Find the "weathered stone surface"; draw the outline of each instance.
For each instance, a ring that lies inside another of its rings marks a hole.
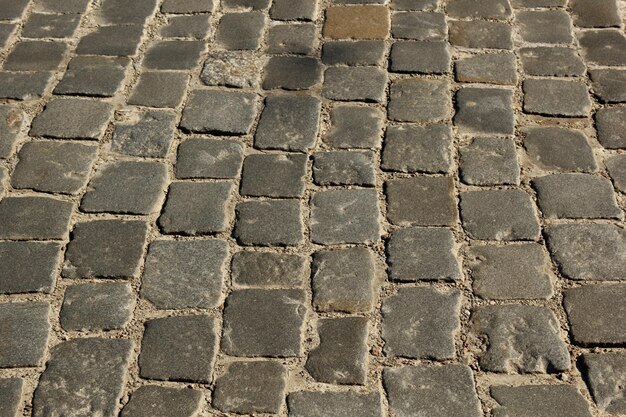
[[[377,40],[335,41],[331,40],[324,42],[322,50],[322,60],[325,65],[350,65],[354,66],[361,65],[382,65],[385,58],[386,44],[382,41]]]
[[[183,111],[180,126],[184,129],[192,132],[207,133],[215,133],[235,135],[248,134],[256,116],[256,107],[257,98],[256,94],[244,92],[211,90],[196,90],[191,93]]]
[[[626,148],[626,109],[619,107],[607,107],[596,110],[595,118],[598,140],[604,148],[612,149],[621,149]]]
[[[382,337],[385,342],[384,351],[387,357],[404,357],[420,359],[443,360],[452,358],[456,355],[455,342],[455,336],[460,327],[459,315],[461,299],[461,295],[458,290],[440,291],[434,288],[424,287],[416,288],[400,288],[398,293],[384,300],[382,308]]]
[[[564,305],[568,318],[572,340],[576,344],[584,346],[623,346],[626,341],[626,330],[623,325],[626,318],[626,307],[622,301],[626,295],[626,284],[618,284],[612,285],[607,284],[603,285],[590,285],[564,290]]]
[[[585,72],[585,65],[575,49],[563,47],[535,47],[531,48],[524,48],[520,49],[520,56],[524,72],[528,75],[541,76],[582,76]]]
[[[165,0],[161,6],[161,11],[164,13],[209,13],[213,11],[213,0]]]
[[[51,14],[32,13],[26,21],[21,32],[22,36],[29,38],[66,38],[71,37],[78,26],[80,19],[80,15],[72,14],[61,14],[57,15]]]
[[[95,414],[104,417],[117,417],[119,404],[126,379],[125,375],[131,350],[131,341],[123,339],[86,338],[88,339],[77,339],[63,342],[52,349],[51,357],[35,391],[33,402],[33,416],[44,417],[55,415],[63,415],[79,417],[89,417]]]
[[[20,17],[23,13],[27,6],[29,2],[28,0],[0,0],[0,19],[15,19]]]
[[[479,307],[475,311],[472,322],[473,331],[477,337],[486,337],[486,348],[479,358],[480,368],[486,371],[505,373],[551,373],[563,371],[570,368],[570,357],[567,347],[559,335],[559,325],[553,312],[545,307],[522,305],[499,305]]]
[[[286,56],[272,56],[267,62],[265,69],[265,74],[262,85],[265,90],[277,89],[292,90],[303,90],[311,88],[320,82],[322,77],[322,67],[318,59],[314,57]]]
[[[22,111],[14,107],[6,105],[0,105],[0,159],[6,158],[11,155],[24,121],[24,115]]]
[[[359,393],[353,391],[337,392],[319,391],[321,392],[309,391],[292,392],[288,395],[287,400],[289,415],[293,417],[325,417],[329,416],[342,417],[348,417],[356,414],[363,417],[382,417],[381,395],[375,392]]]
[[[144,71],[140,76],[127,103],[150,107],[163,108],[174,108],[179,106],[183,100],[189,78],[187,74],[180,72]]]
[[[130,322],[133,309],[135,305],[135,295],[130,285],[126,283],[87,283],[69,286],[66,290],[60,315],[60,323],[64,330],[92,331],[122,329]]]
[[[148,300],[160,309],[209,308],[217,306],[222,300],[222,289],[226,274],[225,269],[228,252],[228,246],[224,240],[205,240],[183,241],[157,240],[150,245],[144,268],[141,290],[142,297]]]
[[[625,389],[623,385],[624,374],[626,376],[626,356],[622,353],[587,353],[582,355],[582,371],[587,385],[597,406],[602,410],[610,414],[624,414],[626,411]]]
[[[258,69],[262,65],[259,58],[247,52],[229,51],[221,51],[219,52],[211,53],[207,58],[199,79],[206,85],[214,85],[243,88],[244,87],[257,87],[260,75]]]
[[[35,10],[40,11],[44,11],[52,13],[83,13],[87,7],[89,0],[38,0],[34,2]],[[26,2],[10,0],[11,3],[17,4]]]
[[[286,370],[283,365],[275,361],[247,361],[245,362],[234,362],[229,365],[225,373],[217,379],[213,395],[213,406],[222,411],[242,414],[265,413],[278,413],[283,403],[284,392],[286,383]]]
[[[308,0],[276,0],[272,2],[272,6],[270,10],[270,15],[273,20],[314,20],[317,12],[317,2]]]
[[[263,287],[268,286],[284,286],[289,287],[302,285],[308,275],[308,262],[303,256],[269,252],[262,252],[242,251],[234,254],[232,259],[231,268],[231,276],[234,283],[238,285]]]
[[[517,158],[516,149],[514,141],[510,139],[494,138],[475,138],[470,145],[460,148],[461,159],[460,166],[460,172],[462,180],[467,184],[476,185],[498,185],[502,184],[515,185],[519,184],[520,180],[520,170]]]
[[[10,53],[6,56],[2,68],[6,70],[19,71],[33,71],[37,70],[52,71],[56,70],[62,61],[67,50],[67,44],[62,42],[28,41],[22,41],[17,43]]]
[[[438,280],[455,281],[462,277],[456,255],[454,236],[449,229],[441,228],[430,228],[414,227],[393,231],[387,245],[387,259],[389,267],[389,276],[391,280],[410,282],[424,280],[431,281]]]
[[[392,82],[390,90],[390,97],[388,107],[388,116],[391,120],[409,122],[435,122],[447,119],[450,115],[451,98],[448,81],[421,79],[403,79]]]
[[[591,0],[573,0],[570,5],[571,11],[574,17],[574,22],[576,26],[583,27],[603,27],[620,26],[621,20],[616,0],[610,0],[598,3]]]
[[[509,0],[514,8],[521,8],[542,7],[562,7],[566,5],[567,0]]]
[[[104,26],[98,27],[95,31],[83,36],[80,40],[76,48],[76,53],[80,55],[95,55],[118,56],[132,56],[136,54],[139,45],[143,34],[143,25],[136,24],[130,25],[122,25]]]
[[[17,417],[21,404],[21,400],[23,385],[22,379],[16,378],[4,378],[0,380],[0,415],[7,417]]]
[[[565,415],[573,417],[591,417],[588,405],[576,386],[560,384],[558,385],[529,385],[512,387],[506,386],[492,386],[490,390],[491,395],[499,405],[494,410],[494,416],[521,417],[532,415],[539,415],[547,417],[559,417]]]
[[[319,185],[351,185],[374,186],[376,181],[374,153],[367,151],[331,151],[329,152],[317,152],[314,154],[313,173],[314,182]]]
[[[379,214],[377,194],[374,190],[352,189],[348,190],[332,190],[316,192],[311,199],[311,240],[315,243],[326,245],[344,243],[369,243],[377,241],[380,235]]]
[[[593,91],[602,103],[621,103],[626,102],[626,71],[618,69],[593,69],[589,71],[593,84]]]
[[[324,142],[333,147],[338,148],[379,148],[383,129],[383,116],[381,111],[373,107],[345,106],[334,106],[330,112],[330,128],[323,138]]]
[[[244,146],[238,140],[218,139],[191,138],[181,143],[178,148],[177,157],[177,161],[175,167],[177,178],[183,179],[200,178],[208,178],[223,179],[236,178],[241,170],[243,159]]]
[[[215,40],[218,45],[227,50],[255,50],[259,48],[265,25],[265,17],[263,13],[259,11],[251,11],[253,12],[233,13],[227,13],[222,16],[218,25]]]
[[[452,45],[469,48],[474,48],[505,49],[509,50],[513,47],[511,26],[502,22],[497,22],[476,20],[474,21],[449,21],[449,40]]]
[[[284,200],[250,201],[239,203],[236,208],[236,220],[234,236],[241,245],[274,246],[294,246],[303,242],[304,237],[300,201],[295,199],[286,199]]]
[[[136,114],[137,120],[132,113],[128,116],[131,120],[116,124],[111,143],[111,151],[133,156],[152,158],[166,158],[175,133],[176,114],[165,111],[158,111],[154,110]]]
[[[468,263],[473,281],[474,293],[484,299],[549,299],[553,294],[552,284],[556,279],[551,270],[551,263],[546,251],[541,245],[534,243],[523,243],[514,245],[500,246],[482,245],[470,246],[468,256]]]
[[[130,59],[122,57],[78,56],[70,61],[67,69],[63,77],[54,90],[54,94],[96,96],[107,97],[114,96],[122,84]]]
[[[582,49],[582,55],[586,60],[599,65],[616,66],[626,65],[626,37],[621,30],[615,29],[608,29],[604,30],[598,30],[582,31],[578,37],[579,43]]]
[[[385,186],[388,207],[387,218],[393,224],[400,226],[409,226],[413,225],[426,226],[450,226],[456,223],[458,216],[454,194],[454,180],[450,177],[438,177],[418,176],[418,177],[394,179],[386,181]]]
[[[0,303],[0,321],[3,335],[0,341],[0,368],[33,367],[40,365],[45,353],[50,328],[49,319],[49,304],[42,302],[18,302],[14,303]]]
[[[67,247],[64,266],[62,275],[67,278],[127,278],[134,277],[138,274],[139,266],[143,253],[147,231],[147,225],[144,221],[130,220],[95,220],[76,224],[72,232],[70,241]]]
[[[69,222],[73,206],[71,202],[49,197],[37,196],[12,196],[3,198],[0,202],[0,239],[21,240],[35,240],[62,239],[67,235]]]
[[[481,406],[477,396],[471,369],[465,365],[457,364],[451,364],[442,366],[405,366],[398,368],[386,368],[383,372],[383,384],[388,395],[391,412],[398,416],[415,417],[426,415],[430,417],[448,417],[453,415],[460,417],[478,417],[482,416]]]
[[[500,19],[505,19],[511,16],[511,7],[508,0],[483,0],[479,2],[471,0],[450,0],[446,9],[449,16],[460,18],[471,18]]]
[[[542,127],[534,126],[525,128],[521,131],[524,135],[523,142],[527,155],[532,163],[540,168],[545,170],[593,172],[597,170],[597,166],[594,155],[585,135],[582,131],[567,129],[556,127]]]
[[[99,21],[105,24],[143,24],[149,16],[155,13],[156,9],[157,0],[135,0],[131,3],[128,3],[124,0],[103,0],[97,13],[97,17]]]
[[[447,173],[451,165],[451,155],[452,133],[449,126],[436,124],[428,126],[400,125],[396,126],[389,126],[386,131],[381,163],[381,168],[385,170],[404,172]]]
[[[163,317],[162,318],[146,321],[139,360],[140,377],[149,379],[177,381],[187,381],[201,383],[211,383],[213,366],[217,349],[216,320],[206,315]]]
[[[553,116],[583,117],[588,115],[591,110],[592,104],[588,94],[587,87],[582,81],[574,81],[551,79],[528,79],[523,82],[524,100],[524,111],[530,113]]]
[[[171,38],[182,37],[187,38],[202,39],[207,36],[209,29],[209,24],[210,14],[199,14],[197,15],[188,15],[172,16],[168,18],[168,24],[160,29],[160,33],[162,37]]]
[[[331,100],[346,101],[383,102],[386,96],[385,91],[388,78],[386,71],[376,67],[330,67],[325,71],[324,76],[323,96]]]
[[[244,160],[242,178],[240,188],[240,194],[247,196],[286,197],[301,197],[304,192],[305,179],[308,157],[302,154],[295,154],[256,154],[247,156]]]
[[[615,155],[605,161],[606,166],[609,173],[613,182],[615,188],[623,193],[626,193],[626,155]]]
[[[3,48],[6,46],[8,40],[16,27],[16,24],[8,23],[0,23],[0,47]]]
[[[447,24],[445,18],[445,14],[432,12],[401,12],[392,14],[391,27],[391,32],[394,38],[421,40],[445,40],[447,33]]]
[[[173,415],[180,417],[196,417],[201,407],[202,394],[200,391],[187,388],[182,389],[163,387],[151,385],[146,385],[139,388],[132,393],[129,401],[124,407],[120,416],[123,417],[169,417]]]
[[[261,356],[278,357],[286,357],[299,356],[302,351],[301,343],[304,317],[306,313],[305,300],[305,294],[303,290],[274,290],[246,289],[232,292],[227,299],[224,312],[224,328],[221,347],[223,351],[229,355],[253,357]]]
[[[6,294],[40,292],[48,293],[52,291],[58,265],[61,248],[58,243],[40,242],[0,242],[0,294]]]
[[[457,110],[453,121],[462,133],[471,134],[492,134],[509,135],[514,133],[515,120],[512,105],[512,91],[508,89],[503,89],[472,87],[465,87],[458,90],[456,94],[456,102]]]
[[[390,70],[394,72],[409,73],[436,74],[444,74],[450,72],[450,66],[451,58],[445,41],[396,41],[392,46],[390,58]]]
[[[377,5],[360,5],[356,6],[331,6],[326,11],[326,18],[323,29],[323,35],[328,38],[342,39],[346,38],[369,39],[383,39],[387,38],[390,27],[389,9],[383,6]]]
[[[525,41],[531,43],[563,43],[567,44],[572,42],[571,20],[568,14],[565,10],[543,10],[539,11],[529,10],[525,10],[516,12],[516,21],[521,38]]]
[[[456,80],[460,82],[497,84],[506,85],[515,85],[517,81],[516,64],[515,56],[510,53],[488,53],[486,54],[474,55],[464,59],[457,60],[455,64],[455,72]]]
[[[111,104],[105,102],[99,101],[75,99],[55,99],[47,103],[43,112],[34,118],[30,131],[30,136],[41,136],[57,138],[76,139],[92,139],[96,140],[101,137],[113,113],[113,108]]]
[[[196,67],[201,54],[204,50],[204,42],[198,41],[176,40],[168,40],[164,41],[155,42],[146,50],[142,63],[145,68],[164,70],[191,70]]]
[[[39,98],[44,94],[46,87],[52,76],[52,72],[12,72],[0,71],[0,98],[14,99],[19,100],[31,100]]]
[[[307,24],[288,24],[272,26],[268,29],[267,40],[268,45],[267,52],[280,54],[283,53],[288,53],[309,55],[314,53],[317,42],[317,38],[315,25],[306,23]]]

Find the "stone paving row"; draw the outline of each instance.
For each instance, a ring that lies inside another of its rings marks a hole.
[[[590,417],[626,415],[626,195],[626,40],[622,0],[0,0],[0,417],[195,417],[240,415],[406,417]]]

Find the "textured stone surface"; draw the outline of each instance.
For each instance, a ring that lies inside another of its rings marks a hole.
[[[12,150],[17,139],[24,120],[24,116],[22,111],[14,107],[5,105],[0,105],[0,158],[4,159],[11,154]]]
[[[240,190],[240,194],[246,196],[289,197],[301,197],[304,192],[304,177],[306,173],[307,156],[300,154],[257,154],[247,156],[244,162]]]
[[[598,407],[610,414],[623,414],[626,410],[626,403],[624,397],[624,393],[623,380],[626,373],[626,356],[622,353],[611,353],[599,354],[589,353],[582,356],[582,372],[585,377],[585,381]]]
[[[455,61],[455,76],[457,81],[461,82],[482,83],[508,85],[515,85],[517,80],[515,55],[507,53],[495,53],[491,54],[487,54],[475,55]]]
[[[122,25],[102,26],[90,33],[82,37],[76,48],[76,53],[80,55],[130,56],[132,56],[136,54],[143,32],[143,26],[138,24],[131,24],[129,25]]]
[[[585,71],[585,65],[575,49],[562,47],[534,47],[532,48],[524,48],[520,49],[520,53],[523,70],[527,75],[542,76],[579,76],[583,75]]]
[[[300,244],[303,240],[303,227],[301,219],[301,207],[299,201],[294,199],[284,199],[284,200],[250,201],[239,203],[236,208],[236,221],[234,235],[238,242],[245,246],[251,245],[266,246],[294,246]]]
[[[509,49],[513,48],[511,26],[501,22],[484,21],[476,20],[474,21],[450,21],[449,26],[449,40],[452,45],[469,48]]]
[[[66,290],[60,315],[61,326],[66,330],[92,331],[122,329],[130,322],[132,311],[135,305],[133,292],[129,284],[123,283],[88,283],[69,286]]]
[[[39,196],[12,196],[3,198],[0,202],[0,239],[21,240],[39,239],[43,240],[54,239],[63,239],[66,235],[73,205],[71,202],[59,200],[55,198]]]
[[[390,58],[390,70],[394,72],[407,73],[438,74],[444,74],[450,72],[450,64],[451,60],[446,41],[397,41],[392,46]]]
[[[243,146],[238,140],[218,139],[191,138],[183,142],[179,145],[175,169],[177,178],[183,179],[200,178],[208,178],[223,179],[236,178],[239,174],[243,161]]]
[[[447,81],[419,79],[404,79],[395,81],[391,84],[388,108],[388,116],[391,120],[407,122],[435,122],[447,119],[450,115],[450,98],[449,85]]]
[[[317,44],[316,35],[316,29],[314,25],[309,23],[297,25],[291,24],[279,25],[273,26],[269,28],[267,36],[268,48],[268,53],[288,53],[309,55],[313,53]]]
[[[299,417],[323,417],[331,415],[338,417],[347,417],[351,415],[357,414],[364,417],[377,417],[381,416],[382,410],[380,394],[372,392],[363,393],[359,393],[352,391],[339,392],[317,391],[297,391],[289,394],[287,398],[288,408],[290,416]]]
[[[248,133],[256,116],[256,95],[251,93],[231,91],[205,90],[196,90],[191,93],[183,111],[180,126],[184,129],[192,132],[207,133],[215,133],[239,135]]]
[[[372,67],[329,67],[324,74],[324,84],[322,93],[324,97],[334,100],[342,101],[384,102],[385,98],[385,91],[388,78],[386,72],[378,68]]]
[[[265,90],[277,89],[292,90],[305,90],[314,86],[320,82],[322,77],[322,67],[318,59],[313,57],[287,56],[273,56],[267,62],[265,69],[265,74],[262,85]]]
[[[309,269],[305,258],[301,256],[270,252],[242,251],[234,254],[232,258],[231,269],[232,281],[238,285],[263,287],[268,286],[301,286]]]
[[[257,68],[261,65],[259,58],[249,53],[234,51],[222,51],[209,54],[199,79],[206,85],[213,85],[233,87],[254,87],[258,85],[260,76]]]
[[[206,14],[200,14],[198,15],[191,15],[171,16],[168,20],[168,25],[161,28],[160,34],[164,37],[181,37],[199,39],[205,38],[209,30],[209,19],[210,15]]]
[[[588,94],[586,85],[580,81],[553,80],[537,79],[529,79],[524,81],[523,87],[524,95],[524,109],[526,112],[551,116],[557,116],[580,117],[588,115],[591,109],[591,101]]]
[[[605,107],[598,110],[595,115],[595,119],[598,137],[598,141],[606,148],[611,149],[621,149],[626,148],[626,109],[619,107]]]
[[[515,144],[512,140],[496,138],[476,138],[468,145],[460,149],[461,158],[460,167],[461,178],[465,183],[473,185],[484,185],[484,186],[505,184],[510,185],[517,185],[520,181],[520,168],[518,163]]]
[[[471,0],[450,0],[447,6],[447,11],[450,16],[460,18],[480,18],[505,19],[512,15],[511,8],[508,0],[485,0],[478,2]]]
[[[333,107],[330,112],[330,119],[331,125],[325,136],[323,137],[323,141],[329,145],[336,148],[376,148],[380,146],[380,139],[383,130],[382,121],[382,113],[377,108],[343,105]]]
[[[175,72],[151,71],[145,71],[141,75],[134,89],[132,94],[129,98],[128,103],[150,107],[163,108],[173,108],[177,107],[182,103],[188,81],[188,77],[185,73]]]
[[[78,26],[80,16],[72,14],[62,14],[58,15],[34,13],[32,13],[26,22],[22,30],[22,35],[29,38],[64,38],[71,37]]]
[[[114,96],[121,86],[124,79],[125,73],[130,62],[129,58],[123,57],[78,56],[73,58],[69,63],[68,68],[62,79],[57,85],[54,90],[55,94],[96,96],[107,97]]]
[[[323,29],[323,36],[330,38],[384,39],[388,36],[390,27],[389,10],[383,6],[375,5],[360,5],[351,7],[337,6],[329,7],[326,12],[326,20]]]
[[[47,104],[43,112],[38,115],[33,121],[31,126],[30,133],[33,136],[41,136],[57,138],[78,139],[99,139],[102,135],[112,115],[113,107],[107,102],[73,99],[54,99]]]
[[[197,41],[182,41],[175,40],[173,41],[162,41],[153,43],[146,52],[143,61],[143,66],[150,69],[171,70],[191,70],[197,65],[200,55],[204,51],[204,46],[203,42]]]
[[[436,173],[447,173],[451,166],[451,159],[450,149],[452,141],[452,134],[449,126],[436,124],[428,126],[399,125],[388,127],[385,134],[381,163],[381,168],[385,170],[411,173],[415,172]]]
[[[523,142],[527,155],[532,163],[542,169],[552,171],[581,171],[586,172],[595,171],[597,167],[593,152],[584,133],[580,131],[555,127],[527,127],[522,131],[524,135]]]
[[[335,41],[329,40],[323,43],[322,54],[322,60],[325,65],[336,65],[340,64],[357,66],[360,65],[382,65],[385,58],[385,42],[377,40]]]
[[[61,248],[57,243],[34,242],[1,242],[0,247],[0,293],[5,294],[40,292],[51,293],[60,259]]]
[[[14,417],[18,416],[18,412],[21,405],[21,399],[23,387],[23,383],[21,379],[17,378],[4,378],[0,380],[0,415],[8,417]]]
[[[579,43],[582,49],[582,55],[586,60],[599,65],[616,66],[626,64],[626,37],[621,30],[614,29],[606,30],[593,30],[581,32],[578,38]]]
[[[453,193],[453,180],[449,177],[434,177],[420,176],[418,177],[390,180],[385,183],[385,190],[388,208],[387,217],[391,223],[400,226],[409,226],[413,225],[426,226],[450,226],[454,224],[458,217],[455,199]]]
[[[49,304],[42,302],[23,302],[19,303],[0,303],[0,321],[2,325],[3,336],[0,342],[0,368],[15,368],[40,366],[44,357],[50,329],[49,318]]]
[[[445,18],[445,14],[441,13],[425,12],[401,12],[392,14],[391,27],[391,33],[394,38],[421,40],[441,40],[445,39],[447,32],[447,26]]]
[[[182,417],[196,417],[201,406],[202,394],[200,391],[187,388],[182,389],[163,387],[151,385],[147,385],[139,388],[132,393],[129,401],[124,407],[120,416],[123,417],[167,417],[172,415],[176,415]]]
[[[571,4],[571,10],[574,17],[574,22],[576,26],[585,27],[604,27],[619,26],[621,22],[618,9],[617,2],[612,0],[600,3],[596,3],[590,0],[574,0]]]
[[[376,180],[374,162],[374,154],[369,151],[332,151],[328,152],[316,152],[314,155],[313,170],[314,182],[319,185],[350,185],[375,186]]]
[[[222,48],[230,50],[254,50],[259,48],[262,35],[265,23],[265,16],[260,11],[251,11],[253,12],[235,13],[228,13],[222,16],[219,23],[216,34],[216,41]]]
[[[125,155],[152,158],[164,158],[168,153],[174,134],[176,118],[175,114],[165,111],[153,111],[155,110],[138,114],[138,120],[132,120],[124,121],[115,125],[111,145],[111,150]],[[133,113],[129,117],[133,119]]]
[[[3,66],[4,70],[21,71],[48,70],[49,71],[55,70],[60,64],[68,46],[62,42],[26,41],[21,41],[15,46],[5,59]]]
[[[602,103],[619,103],[626,102],[626,88],[623,87],[626,82],[626,71],[618,69],[595,69],[590,71],[592,82],[593,91]]]
[[[560,385],[529,385],[511,387],[507,386],[492,386],[490,390],[491,395],[499,405],[494,410],[495,416],[521,417],[531,415],[539,415],[547,417],[558,417],[564,415],[575,417],[591,417],[588,404],[575,386],[559,384]]]
[[[611,177],[613,184],[615,188],[623,193],[626,193],[626,155],[616,155],[606,160],[607,169]]]
[[[457,111],[454,117],[454,124],[457,125],[462,133],[471,134],[498,134],[505,135],[514,133],[514,116],[512,108],[512,91],[507,89],[503,89],[472,87],[464,87],[457,91],[456,98]]]
[[[573,39],[571,32],[571,20],[567,12],[563,10],[543,10],[539,11],[517,11],[516,18],[519,28],[520,35],[523,40],[530,43],[550,43],[554,44],[561,43],[570,43]]]

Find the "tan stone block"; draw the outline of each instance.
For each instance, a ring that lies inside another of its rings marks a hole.
[[[383,39],[387,37],[390,29],[390,21],[388,8],[384,6],[374,5],[360,5],[356,6],[339,6],[327,8],[326,17],[326,21],[323,30],[324,37],[341,39],[348,38],[371,39]]]

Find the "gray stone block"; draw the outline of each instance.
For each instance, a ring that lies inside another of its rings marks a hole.
[[[212,178],[221,179],[236,178],[239,174],[243,161],[243,155],[244,147],[241,142],[235,140],[221,139],[217,139],[191,138],[181,143],[178,149],[176,166],[175,166],[177,178],[183,179],[200,178]]]
[[[579,44],[582,49],[582,55],[585,60],[599,65],[614,66],[621,66],[626,65],[626,37],[622,31],[618,29],[606,29],[604,30],[596,30],[582,31],[578,37]]]
[[[506,23],[489,21],[476,20],[472,21],[449,21],[449,40],[452,45],[461,47],[479,49],[504,49],[509,50],[513,48],[512,35],[512,27]]]
[[[222,51],[211,53],[207,58],[199,79],[206,85],[213,85],[242,88],[245,87],[255,87],[259,84],[260,72],[258,69],[262,64],[262,60],[258,57],[249,52],[227,51]]]
[[[189,78],[188,74],[180,72],[146,71],[141,74],[128,101],[129,104],[160,108],[174,108],[179,106],[182,102],[186,91]]]
[[[121,86],[125,77],[126,70],[130,62],[129,58],[123,57],[76,56],[70,61],[67,69],[62,79],[56,86],[54,90],[54,94],[69,95],[80,95],[106,97],[114,96]]]
[[[285,56],[273,56],[268,61],[264,70],[265,74],[262,85],[263,89],[268,90],[274,89],[295,90],[305,90],[311,88],[321,82],[322,74],[322,67],[318,59],[313,57]]]
[[[222,16],[220,20],[217,28],[215,40],[218,45],[224,49],[231,50],[255,50],[259,48],[265,27],[265,15],[259,11],[250,11],[252,12],[234,13],[227,13]]]
[[[135,304],[135,295],[129,283],[92,283],[73,285],[66,289],[60,314],[60,322],[63,329],[67,331],[75,330],[82,331],[93,331],[123,329],[130,322]]]
[[[626,109],[619,107],[606,107],[596,110],[595,118],[597,133],[597,138],[601,145],[608,149],[626,149]]]
[[[575,171],[592,172],[597,170],[597,166],[592,149],[589,144],[585,135],[582,131],[553,127],[547,127],[533,126],[522,129],[523,137],[523,144],[530,161],[539,168],[550,171]]]
[[[511,135],[514,133],[515,121],[512,105],[512,100],[513,96],[512,91],[508,89],[504,89],[473,87],[465,87],[458,90],[456,94],[456,105],[457,109],[454,119],[454,124],[458,126],[461,133],[470,134],[488,134]]]
[[[564,10],[542,10],[538,11],[530,10],[525,10],[516,12],[516,21],[521,38],[526,42],[533,43],[548,43],[555,44],[559,43],[568,44],[573,41],[572,32],[572,24],[569,14]]]
[[[618,27],[622,24],[616,0],[609,0],[599,3],[592,0],[573,0],[570,5],[571,11],[573,15],[575,25],[581,27]]]
[[[623,84],[626,84],[626,71],[619,69],[593,69],[589,71],[591,77],[593,90],[594,94],[598,97],[599,101],[603,103],[621,103],[626,102],[626,89]]]
[[[559,79],[528,79],[523,82],[524,102],[524,111],[530,113],[551,116],[584,117],[588,115],[592,108],[592,103],[589,97],[587,86],[581,81],[571,81]]]
[[[125,0],[103,0],[97,12],[97,17],[103,24],[144,24],[147,18],[154,14],[156,11],[157,0],[134,0],[130,4]]]
[[[244,161],[243,170],[240,188],[240,194],[246,196],[287,197],[301,197],[304,193],[308,156],[303,154],[258,154],[248,155]]]
[[[232,8],[238,8],[240,7],[245,8],[249,8],[253,10],[260,10],[267,9],[270,4],[270,0],[224,0],[222,4],[227,7]],[[175,0],[173,1],[179,1]]]
[[[495,19],[507,19],[513,14],[508,0],[482,0],[478,2],[471,0],[450,0],[447,6],[446,10],[449,16],[459,18],[472,18]]]
[[[168,18],[168,24],[160,29],[160,36],[167,38],[183,38],[204,39],[207,35],[209,31],[209,26],[210,14],[199,14],[197,15],[188,15],[172,16]]]
[[[423,41],[444,40],[446,37],[448,29],[444,13],[426,12],[402,12],[392,14],[391,23],[391,33],[394,38],[405,39],[411,39]]]
[[[0,202],[0,239],[17,240],[34,240],[63,239],[67,235],[69,223],[73,208],[73,203],[51,197],[35,196],[12,196],[3,198]]]
[[[392,45],[390,57],[390,68],[391,72],[410,73],[435,74],[442,74],[449,73],[451,60],[446,41],[397,41]]]
[[[231,268],[231,276],[234,283],[238,285],[257,287],[270,287],[274,286],[283,287],[302,286],[308,276],[308,260],[301,256],[281,253],[248,251],[242,251],[234,254],[232,259]]]
[[[83,13],[86,9],[90,0],[38,0],[34,2],[35,10],[39,11],[43,11],[53,13]],[[22,1],[17,1],[9,0],[13,3],[19,4]]]
[[[204,42],[200,41],[172,40],[155,42],[149,47],[145,53],[143,60],[143,66],[148,69],[169,70],[193,70],[197,65],[201,55],[205,48]]]
[[[270,12],[271,18],[275,20],[314,20],[317,13],[317,1],[305,0],[274,0]]]
[[[1,242],[0,247],[0,294],[9,294],[38,292],[51,293],[54,284],[61,251],[60,245],[56,243],[42,242]]]
[[[617,353],[587,353],[582,355],[582,371],[587,385],[597,406],[602,410],[610,414],[624,414],[626,411],[626,401],[625,397],[626,391],[622,384],[623,377],[626,373],[626,354]]]
[[[16,142],[17,142],[24,120],[24,113],[20,110],[12,106],[6,105],[0,105],[0,160],[9,157],[12,153]]]
[[[18,378],[4,378],[0,380],[0,415],[7,417],[17,417],[20,410],[22,400],[21,400],[23,389],[23,380]]]
[[[231,135],[243,135],[249,132],[256,117],[256,111],[257,95],[252,93],[231,91],[205,90],[195,90],[191,92],[183,112],[180,127],[190,132],[207,133],[217,133]]]
[[[424,79],[414,79],[412,78],[393,81],[390,88],[390,95],[388,107],[388,118],[394,121],[411,122],[436,122],[444,120],[450,117],[451,107],[450,87],[448,81]]]
[[[70,139],[92,139],[97,140],[101,138],[113,114],[113,107],[110,103],[88,100],[66,98],[68,99],[54,99],[46,104],[43,112],[36,116],[33,120],[30,131],[30,136],[39,136]]]
[[[134,24],[132,25],[125,25],[103,26],[97,28],[92,32],[82,37],[79,42],[76,48],[76,53],[80,55],[95,55],[118,56],[131,56],[135,55],[143,35],[143,25]]]
[[[129,118],[137,117],[137,119],[116,123],[111,143],[111,151],[127,155],[150,158],[165,158],[169,151],[171,143],[175,134],[176,114],[165,111],[154,110],[135,114],[130,113]]]
[[[457,60],[455,64],[455,74],[456,80],[460,82],[508,85],[515,85],[517,81],[516,64],[515,55],[510,53],[489,53],[485,54],[475,55],[469,57]]]
[[[19,368],[40,366],[45,354],[50,328],[49,317],[49,304],[42,302],[18,302],[14,303],[0,303],[0,319],[3,335],[0,341],[0,368]]]
[[[539,415],[547,417],[559,417],[565,415],[573,417],[591,417],[588,404],[576,386],[559,384],[557,385],[538,385],[508,386],[492,386],[490,390],[491,395],[499,405],[494,410],[494,416],[521,417],[532,415]]]
[[[213,11],[213,0],[164,0],[160,10],[164,13],[178,13],[182,14],[197,13],[209,13]]]
[[[267,40],[268,45],[267,50],[268,53],[282,54],[287,53],[309,55],[314,53],[317,42],[317,37],[315,25],[306,23],[304,24],[284,24],[272,26],[268,29]]]
[[[626,155],[615,155],[605,161],[606,166],[609,173],[613,182],[614,187],[619,191],[626,194]]]
[[[12,72],[0,71],[0,98],[14,99],[19,100],[31,100],[39,98],[43,95],[47,85],[53,74],[50,72]]]
[[[334,392],[326,391],[297,391],[289,394],[287,400],[289,416],[296,417],[325,417],[329,416],[340,417],[348,417],[356,415],[363,417],[382,417],[381,395],[377,392],[371,392],[361,393],[353,391]]]
[[[376,184],[376,175],[375,168],[374,153],[367,151],[331,151],[329,152],[317,152],[314,154],[313,173],[314,182],[319,185],[350,185],[373,186]]]
[[[29,2],[28,0],[0,0],[0,19],[15,19],[21,17],[27,6]]]
[[[461,161],[460,162],[460,172],[463,182],[473,185],[489,186],[506,184],[509,185],[518,185],[520,182],[520,168],[518,162],[515,144],[512,139],[494,138],[476,138],[468,145],[460,148]]]
[[[392,179],[385,182],[385,192],[388,206],[387,217],[391,224],[402,226],[409,226],[413,225],[424,226],[451,226],[455,224],[458,218],[458,214],[454,190],[454,182],[452,177],[437,177],[420,176],[416,177]]]
[[[434,10],[437,6],[439,0],[391,0],[391,8],[395,10],[420,10],[429,11]]]
[[[286,199],[284,200],[250,201],[239,203],[236,208],[236,214],[237,218],[235,226],[234,235],[239,244],[246,246],[252,245],[263,246],[296,246],[303,242],[304,237],[300,201],[295,199]]]
[[[53,71],[57,69],[61,63],[68,48],[66,43],[60,42],[30,41],[22,41],[17,43],[10,53],[6,57],[2,68],[6,70],[21,71]]]
[[[324,42],[322,49],[322,60],[325,65],[345,65],[356,66],[367,65],[382,66],[385,59],[386,46],[383,41],[375,40],[331,40]]]
[[[26,21],[22,29],[21,35],[28,38],[66,38],[71,37],[78,26],[80,21],[80,15],[76,14],[52,14],[32,13]]]
[[[334,148],[376,148],[380,147],[382,133],[383,131],[383,114],[379,109],[371,107],[349,106],[334,106],[330,112],[330,128],[323,137],[323,141]]]
[[[384,102],[386,95],[385,91],[388,78],[386,71],[376,67],[346,67],[334,66],[327,69],[324,75],[324,83],[322,95],[330,100],[345,101]]]
[[[175,415],[178,417],[196,417],[202,406],[201,402],[203,398],[202,393],[198,390],[187,388],[180,389],[149,385],[140,387],[132,393],[129,401],[124,407],[119,417],[168,417]]]
[[[586,68],[582,60],[575,49],[563,47],[535,47],[531,48],[520,48],[520,55],[523,69],[526,75],[541,76],[580,76],[584,75]]]

